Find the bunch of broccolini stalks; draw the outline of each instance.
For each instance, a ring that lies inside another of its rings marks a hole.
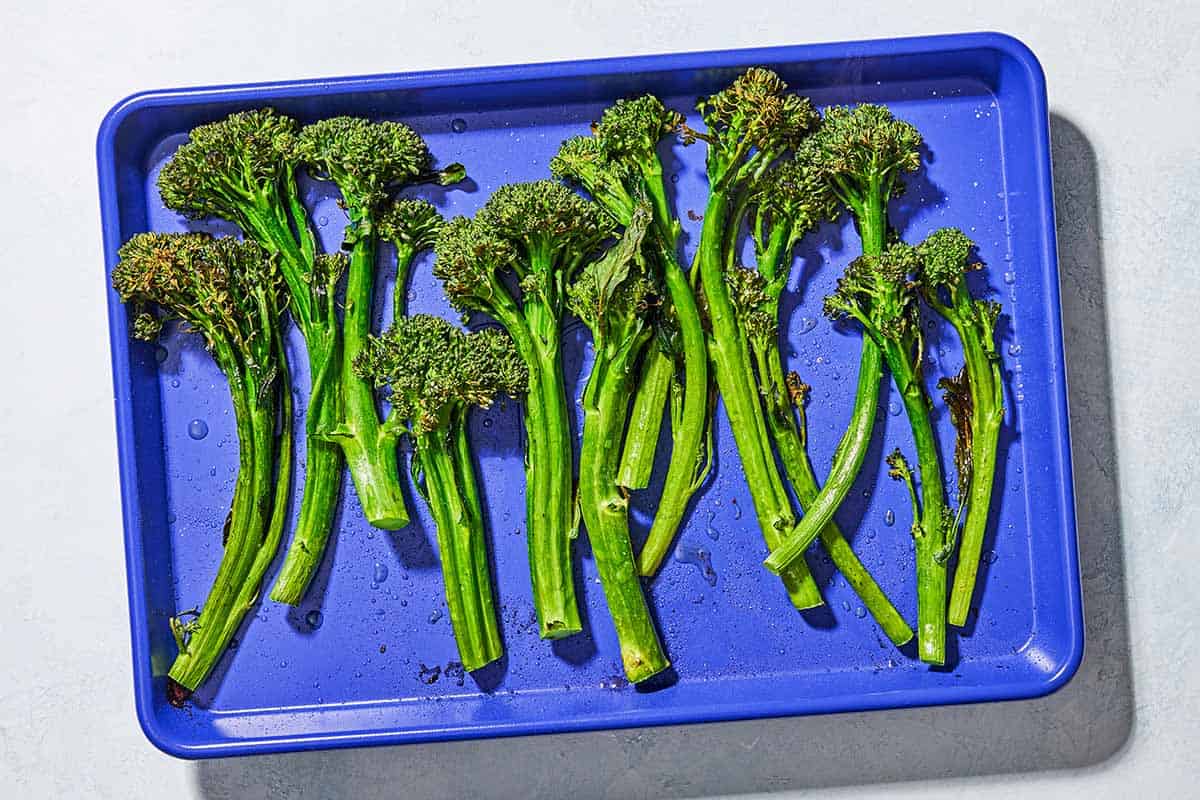
[[[891,477],[905,482],[912,500],[917,579],[916,649],[922,661],[944,663],[947,624],[965,625],[989,514],[1004,408],[995,330],[1001,308],[969,289],[973,244],[960,230],[943,228],[913,247],[889,219],[889,202],[921,164],[920,132],[878,104],[817,110],[769,69],[752,68],[698,104],[695,124],[650,94],[616,101],[585,134],[566,140],[550,163],[551,179],[500,186],[474,216],[445,220],[428,201],[394,196],[407,185],[456,183],[466,175],[461,164],[437,170],[422,138],[405,124],[340,117],[304,125],[270,109],[242,112],[194,129],[157,177],[164,203],[194,218],[219,217],[239,226],[243,240],[195,234],[137,234],[121,248],[111,282],[134,312],[134,335],[153,340],[167,319],[180,319],[198,333],[228,380],[237,424],[240,458],[220,567],[204,605],[171,621],[180,653],[170,671],[169,699],[181,704],[212,669],[259,592],[283,536],[292,465],[291,394],[282,330],[289,315],[304,338],[311,385],[305,416],[306,462],[298,519],[270,597],[294,605],[301,601],[327,547],[344,467],[370,524],[391,530],[407,525],[398,442],[412,442],[411,480],[433,516],[451,620],[463,666],[475,671],[503,655],[482,507],[468,433],[468,414],[502,396],[518,398],[524,410],[527,561],[540,636],[554,640],[582,632],[572,544],[582,523],[591,544],[628,679],[642,682],[670,665],[641,583],[657,573],[711,468],[713,415],[719,396],[742,464],[771,571],[781,578],[792,606],[803,611],[824,602],[803,555],[816,539],[894,644],[912,641],[915,633],[855,553],[833,517],[854,486],[870,446],[885,371],[899,390],[912,432],[915,468],[898,450],[888,457]],[[801,240],[845,211],[852,217],[862,248],[823,305],[830,319],[862,329],[861,363],[850,421],[822,482],[807,450],[808,385],[783,359],[781,305]],[[954,460],[959,509],[949,503],[922,366],[924,322],[931,313],[947,321],[962,342],[964,369],[939,385],[958,435]],[[674,140],[704,149],[708,189],[695,257],[687,266],[659,151]],[[435,250],[433,269],[454,309],[499,324],[473,333],[429,315],[407,316],[407,277],[417,253]],[[341,253],[321,253],[300,187],[302,174],[335,186],[348,219]],[[576,448],[570,412],[574,398],[564,378],[563,329],[573,315],[592,332],[592,360],[580,400],[584,433]],[[669,422],[670,450],[652,522],[640,551],[630,530],[630,493],[648,491],[662,427]],[[375,334],[372,317],[380,243],[394,245],[393,324]],[[385,390],[390,411],[382,416],[375,389]]]

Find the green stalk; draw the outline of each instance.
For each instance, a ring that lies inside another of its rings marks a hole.
[[[916,552],[918,610],[918,653],[922,661],[939,665],[945,662],[947,570],[944,548],[948,516],[936,437],[928,415],[929,403],[920,378],[902,344],[890,340],[885,346],[885,357],[901,395],[912,433],[918,461],[921,484],[921,511],[919,523],[914,529]]]
[[[645,354],[630,416],[630,424],[626,435],[618,477],[619,484],[629,489],[644,489],[649,485],[669,393],[675,379],[676,365],[674,359],[660,347],[652,343]]]
[[[802,510],[806,513],[819,493],[819,485],[807,451],[807,425],[803,394],[793,398],[793,389],[784,373],[782,355],[776,338],[752,337],[750,344],[756,363],[760,390],[766,409],[766,423]],[[831,520],[820,530],[819,538],[835,564],[890,640],[899,647],[911,639],[914,633],[862,562],[858,558],[835,522]],[[795,242],[790,224],[774,225],[757,257],[757,267],[765,282],[765,289],[771,301],[764,310],[777,321],[779,300],[790,271],[791,255]]]
[[[705,470],[705,456],[704,438],[709,419],[709,385],[707,341],[694,293],[672,247],[660,240],[660,259],[663,265],[665,282],[678,325],[684,365],[683,396],[680,412],[672,425],[672,452],[658,508],[645,544],[639,555],[639,570],[642,575],[651,576],[657,571],[670,547]],[[804,601],[811,602],[811,594]]]
[[[672,381],[673,405],[679,411],[672,416],[672,450],[660,502],[645,544],[639,556],[639,571],[648,577],[657,571],[677,532],[692,497],[707,473],[707,454],[704,439],[709,421],[709,363],[707,339],[695,294],[678,258],[677,245],[680,228],[671,211],[667,198],[660,161],[656,157],[641,164],[643,183],[653,204],[653,214],[658,234],[655,239],[668,300],[678,328],[682,359],[683,382],[681,386]]]
[[[395,281],[393,291],[393,317],[397,319],[407,314],[407,289],[410,269],[417,251],[413,246],[403,243],[397,243],[395,247],[397,252],[397,265]]]
[[[609,351],[601,336],[597,335],[594,364],[584,395],[584,425],[581,447],[580,506],[612,619],[618,636],[625,674],[632,683],[640,682],[667,668],[670,664],[662,650],[644,595],[631,546],[628,519],[628,499],[618,486],[617,477],[620,464],[620,442],[625,427],[634,353],[623,356]]]
[[[760,376],[766,375],[762,389],[767,409],[766,420],[784,466],[802,509],[808,510],[819,493],[819,485],[807,453],[805,414],[802,404],[796,403],[800,419],[798,424],[792,409],[793,404],[779,358],[778,349],[768,344],[755,341],[753,345]],[[899,647],[913,638],[913,631],[855,553],[836,524],[831,521],[820,530],[820,540],[836,566],[891,641]]]
[[[314,435],[313,431],[322,427],[311,413],[307,424],[305,478],[299,516],[293,538],[271,593],[272,600],[293,605],[299,604],[323,557],[332,529],[344,463],[341,448],[321,435]],[[413,248],[398,244],[398,263],[394,297],[394,314],[403,316],[406,306],[407,273],[416,252]],[[321,407],[331,411],[341,403],[325,402]],[[339,414],[329,413],[330,419],[336,419]],[[314,351],[310,346],[310,362]],[[325,429],[334,427],[330,422]],[[318,367],[313,363],[314,374]]]
[[[168,696],[174,704],[182,703],[209,673],[225,649],[232,634],[225,634],[231,614],[240,621],[241,615],[234,607],[263,538],[272,480],[275,396],[261,397],[253,370],[243,368],[240,360],[223,337],[213,337],[214,355],[229,380],[239,441],[239,467],[228,535],[216,576],[195,623],[193,633],[170,667]]]
[[[438,430],[418,436],[414,449],[424,474],[430,508],[435,521],[447,602],[461,662],[467,671],[474,671],[501,657],[503,653],[493,596],[484,531],[465,433],[466,413],[459,411],[451,421],[450,430]]]
[[[724,278],[723,229],[729,208],[724,190],[714,189],[710,193],[702,229],[698,262],[701,284],[706,296],[713,336],[709,344],[713,367],[741,459],[761,530],[769,550],[773,551],[783,543],[786,534],[796,527],[796,522],[771,449],[757,391],[748,344],[739,326]],[[801,558],[793,565],[780,573],[793,604],[798,610],[823,605],[819,590]]]
[[[306,468],[298,520],[292,540],[270,594],[271,600],[295,606],[301,602],[309,584],[320,564],[330,537],[342,478],[343,460],[340,448],[322,438],[308,435],[306,439]]]
[[[966,372],[972,397],[972,415],[969,423],[972,428],[971,452],[972,468],[967,500],[967,511],[950,598],[948,617],[950,625],[965,626],[970,607],[989,516],[997,459],[998,440],[1003,421],[1003,394],[999,363],[993,356],[992,333],[959,320],[955,324],[962,342],[966,364]],[[956,319],[964,320],[961,314]]]
[[[338,386],[341,367],[342,340],[330,297],[323,298],[309,281],[315,249],[295,191],[288,193],[295,225],[271,217],[265,212],[245,217],[246,232],[277,257],[290,293],[289,310],[305,338],[310,376],[310,396],[305,421],[306,438],[305,475],[297,523],[286,556],[271,593],[272,600],[295,605],[299,603],[319,566],[330,536],[340,488],[344,461],[341,449],[325,437],[341,416],[341,393]],[[300,242],[291,231],[294,225],[300,231]]]
[[[555,639],[572,635],[582,630],[575,595],[571,547],[576,531],[573,484],[572,446],[565,388],[557,340],[549,349],[541,348],[535,363],[530,364],[530,390],[526,403],[528,461],[527,468],[527,511],[530,567],[535,610],[542,638]]]
[[[685,384],[682,388],[685,406],[689,388],[700,376],[707,383],[707,357],[705,353],[704,336],[694,296],[685,276],[681,288],[673,273],[683,275],[677,256],[679,227],[669,204],[659,158],[655,156],[638,162],[643,184],[651,204],[668,295],[666,304],[676,312],[676,320],[683,340]],[[626,435],[619,480],[625,488],[640,489],[649,485],[661,429],[666,413],[668,392],[681,390],[675,383],[677,365],[674,358],[660,347],[653,347],[644,357],[642,374],[637,385],[630,425]],[[673,430],[673,462],[677,447],[689,447],[692,436],[685,432],[681,440]],[[694,350],[697,337],[701,346],[699,351]],[[696,352],[700,352],[700,362],[696,362]],[[689,339],[693,352],[688,352]]]
[[[879,402],[879,388],[883,375],[883,356],[877,343],[864,332],[856,393],[850,422],[838,445],[826,482],[806,510],[804,517],[779,548],[772,552],[764,564],[776,574],[798,560],[810,544],[832,520],[835,513],[852,489],[869,449]],[[868,200],[855,210],[859,225],[864,255],[881,255],[884,249],[886,238],[886,199],[878,190],[867,194]]]
[[[278,411],[274,402],[265,408],[259,423],[264,430],[273,433],[275,428],[275,413],[279,414],[280,432],[276,438],[275,453],[264,453],[275,465],[274,490],[267,529],[246,577],[236,597],[233,609],[226,619],[221,637],[225,645],[232,638],[244,617],[257,602],[263,578],[277,554],[288,515],[288,498],[291,492],[293,409],[290,387],[290,376],[281,338],[276,337],[276,350],[280,365],[280,371],[273,394],[280,398]]]
[[[375,267],[375,241],[373,236],[364,236],[355,241],[350,257],[344,304],[342,362],[339,377],[343,403],[343,419],[336,430],[335,439],[341,445],[366,519],[375,527],[392,530],[404,527],[409,519],[399,480],[399,467],[395,437],[383,431],[372,386],[355,374],[353,363],[365,345],[371,330],[372,299]]]

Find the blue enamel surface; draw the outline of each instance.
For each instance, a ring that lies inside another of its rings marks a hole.
[[[125,310],[110,290],[109,300],[137,709],[150,740],[172,754],[191,757],[1031,697],[1054,690],[1072,676],[1082,652],[1082,622],[1073,510],[1044,82],[1035,57],[1016,40],[992,33],[944,37],[679,55],[148,93],[121,102],[102,123],[98,151],[106,257],[110,270],[119,244],[135,232],[187,230],[189,223],[162,206],[153,184],[157,171],[194,125],[266,103],[306,121],[339,113],[402,119],[424,134],[439,162],[462,161],[473,179],[468,188],[427,193],[447,215],[473,212],[503,182],[547,177],[547,164],[562,139],[583,132],[605,105],[626,94],[651,90],[682,112],[748,65],[768,64],[819,104],[881,101],[922,130],[928,142],[927,166],[892,205],[892,220],[910,242],[943,225],[960,226],[979,242],[988,285],[1009,316],[1002,328],[1008,419],[975,615],[963,635],[951,635],[949,667],[933,671],[891,647],[817,548],[808,559],[824,587],[827,609],[801,617],[760,562],[765,554],[728,426],[718,417],[716,471],[697,499],[680,542],[710,551],[716,584],[694,563],[672,557],[649,589],[675,673],[647,689],[626,686],[585,536],[575,547],[587,619],[585,635],[552,645],[537,638],[526,573],[520,407],[513,402],[473,416],[472,434],[494,551],[507,657],[475,676],[444,675],[455,654],[430,519],[419,498],[411,497],[414,525],[394,533],[367,527],[347,479],[335,546],[301,608],[262,603],[186,712],[166,705],[162,683],[174,651],[167,616],[202,602],[220,555],[220,530],[230,499],[237,449],[225,382],[194,336],[171,330],[159,349],[128,338]],[[859,246],[845,218],[804,240],[786,300],[785,353],[814,391],[809,410],[811,454],[820,475],[826,469],[853,399],[859,334],[832,327],[820,314],[821,299]],[[860,555],[909,619],[916,617],[910,515],[903,486],[888,480],[881,456],[895,445],[912,452],[905,418],[885,410],[899,397],[887,386],[878,424],[879,437],[850,500],[837,516]],[[662,151],[691,256],[706,195],[702,149],[673,146]],[[317,229],[328,249],[337,247],[345,220],[326,185],[305,184]],[[410,309],[452,316],[425,258],[412,276]],[[927,375],[931,385],[961,364],[952,336],[928,330]],[[567,378],[579,395],[588,358],[587,332],[569,325]],[[294,384],[308,386],[302,341],[290,330]],[[383,254],[379,321],[390,318],[390,269]],[[635,497],[635,526],[643,536],[653,500]],[[949,420],[938,415],[945,456],[953,449]],[[194,228],[232,233],[224,223],[189,224]]]

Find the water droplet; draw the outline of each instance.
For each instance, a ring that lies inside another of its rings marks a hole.
[[[171,380],[170,384],[172,388],[179,388],[181,384],[180,380],[176,378]]]
[[[811,331],[816,327],[817,323],[816,319],[808,317],[802,317],[797,328],[797,333],[802,335]]]
[[[844,611],[850,611],[851,607],[848,601],[843,601],[841,605]]]
[[[209,431],[208,425],[204,420],[198,419],[193,419],[188,426],[188,435],[195,440],[200,440],[205,438]]]
[[[675,549],[674,557],[678,562],[693,564],[699,569],[706,582],[711,586],[717,586],[717,575],[711,563],[711,555],[707,549],[701,546],[695,546],[680,542]]]
[[[875,528],[872,528],[867,531],[866,537],[869,541],[875,539],[877,532]]]
[[[318,225],[323,227],[328,224],[328,217],[323,215],[318,218]]]
[[[217,472],[216,468],[215,466],[210,468],[209,473],[210,476],[215,476]]]
[[[890,526],[894,525],[895,521],[895,512],[891,509],[887,509],[885,513],[884,520],[885,525]]]
[[[1004,282],[1009,285],[1014,284],[1016,279],[1015,271],[1006,271],[1003,276]]]
[[[464,133],[467,129],[467,122],[461,118],[456,118],[451,121],[450,127],[452,131],[459,134]]]
[[[670,178],[671,183],[675,184],[678,183],[679,179],[679,175],[677,174],[673,174]]]
[[[485,418],[483,421],[483,427],[488,428],[492,427],[494,421],[490,418]]]
[[[730,502],[733,510],[733,515],[735,520],[740,519],[742,515],[741,508],[736,498],[731,498]]]
[[[856,617],[861,619],[866,616],[866,610],[863,606],[859,606],[855,608],[854,613]]]
[[[280,667],[282,668],[286,668],[287,666],[287,661],[285,660],[281,660],[280,663]]]
[[[1013,344],[1009,346],[1008,351],[1009,355],[1016,356],[1022,352],[1022,348],[1020,344]]]
[[[384,563],[376,562],[374,566],[373,580],[377,584],[383,583],[387,578],[389,573],[388,568]]]
[[[433,610],[430,614],[428,618],[429,624],[436,624],[442,618],[443,614],[442,610],[439,608]]]
[[[719,540],[720,532],[712,523],[715,518],[715,514],[710,513],[708,519],[708,524],[706,527],[706,532],[709,538],[714,541]]]
[[[840,372],[839,372],[835,370],[832,374],[831,378],[835,381],[841,380],[840,379]]]
[[[319,610],[313,609],[308,612],[305,617],[305,621],[308,626],[314,630],[320,628],[323,622],[323,615]]]
[[[982,558],[983,562],[987,564],[991,564],[995,562],[998,557],[996,553],[992,550],[988,550],[983,554]]]
[[[369,539],[373,539],[375,534],[373,530],[369,529],[367,533],[367,538]]]
[[[1023,402],[1024,398],[1024,394],[1022,392],[1018,392],[1016,395],[1016,401],[1019,403]]]
[[[163,363],[167,358],[169,354],[168,350],[163,345],[156,345],[154,352],[154,358],[157,363]]]
[[[169,524],[173,524],[177,519],[175,513],[168,513],[167,520]]]
[[[895,416],[899,415],[901,409],[899,404],[894,401],[889,401],[887,408],[889,415]]]

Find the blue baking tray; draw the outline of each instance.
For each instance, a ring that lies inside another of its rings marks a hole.
[[[422,503],[412,497],[413,525],[392,534],[366,526],[351,488],[344,493],[334,544],[306,602],[298,610],[263,601],[188,709],[173,709],[164,699],[164,677],[174,653],[167,617],[202,601],[219,559],[237,449],[225,382],[195,336],[173,329],[158,346],[129,340],[126,310],[110,289],[108,295],[137,714],[149,740],[172,755],[194,757],[690,722],[1032,697],[1052,691],[1070,679],[1082,657],[1082,630],[1044,76],[1032,52],[1011,37],[987,33],[150,92],[121,101],[106,117],[99,132],[98,161],[107,269],[124,239],[141,230],[235,232],[222,222],[191,223],[163,207],[155,188],[155,174],[193,127],[237,110],[269,104],[304,121],[339,114],[402,119],[423,134],[440,162],[463,161],[473,179],[465,189],[438,190],[431,196],[446,215],[473,213],[501,183],[547,177],[547,163],[563,138],[582,133],[607,104],[624,95],[652,91],[683,112],[749,65],[769,65],[818,104],[882,102],[923,130],[927,165],[892,206],[892,218],[910,242],[943,225],[961,226],[977,240],[991,290],[1008,313],[1001,331],[1009,410],[991,527],[970,627],[951,638],[949,666],[932,670],[890,646],[818,549],[808,555],[827,597],[826,609],[799,615],[760,563],[765,553],[726,420],[717,414],[717,467],[680,536],[680,548],[648,590],[675,671],[650,687],[632,688],[622,679],[618,651],[585,537],[576,546],[586,633],[554,644],[538,640],[527,575],[519,407],[511,403],[474,416],[471,427],[495,560],[507,656],[473,677],[453,669],[456,652],[444,601],[431,521]],[[833,327],[820,316],[821,300],[859,245],[846,220],[823,227],[803,242],[786,302],[787,356],[814,391],[809,412],[812,455],[820,473],[828,464],[851,405],[860,335]],[[912,444],[893,388],[885,387],[875,448],[839,519],[863,559],[910,620],[916,615],[906,490],[885,477],[882,454]],[[694,248],[706,190],[702,148],[673,145],[663,152],[688,248]],[[326,185],[304,186],[322,241],[337,247],[345,219]],[[412,277],[412,310],[453,316],[425,260]],[[933,328],[928,334],[928,380],[954,372],[961,361],[952,338]],[[567,376],[578,394],[586,372],[586,330],[568,326]],[[289,341],[299,409],[308,386],[302,343],[293,329]],[[643,536],[652,502],[638,497],[634,525]],[[947,418],[938,415],[945,454],[953,446]],[[694,556],[700,548],[710,553],[711,570]],[[380,324],[391,315],[381,300]]]

